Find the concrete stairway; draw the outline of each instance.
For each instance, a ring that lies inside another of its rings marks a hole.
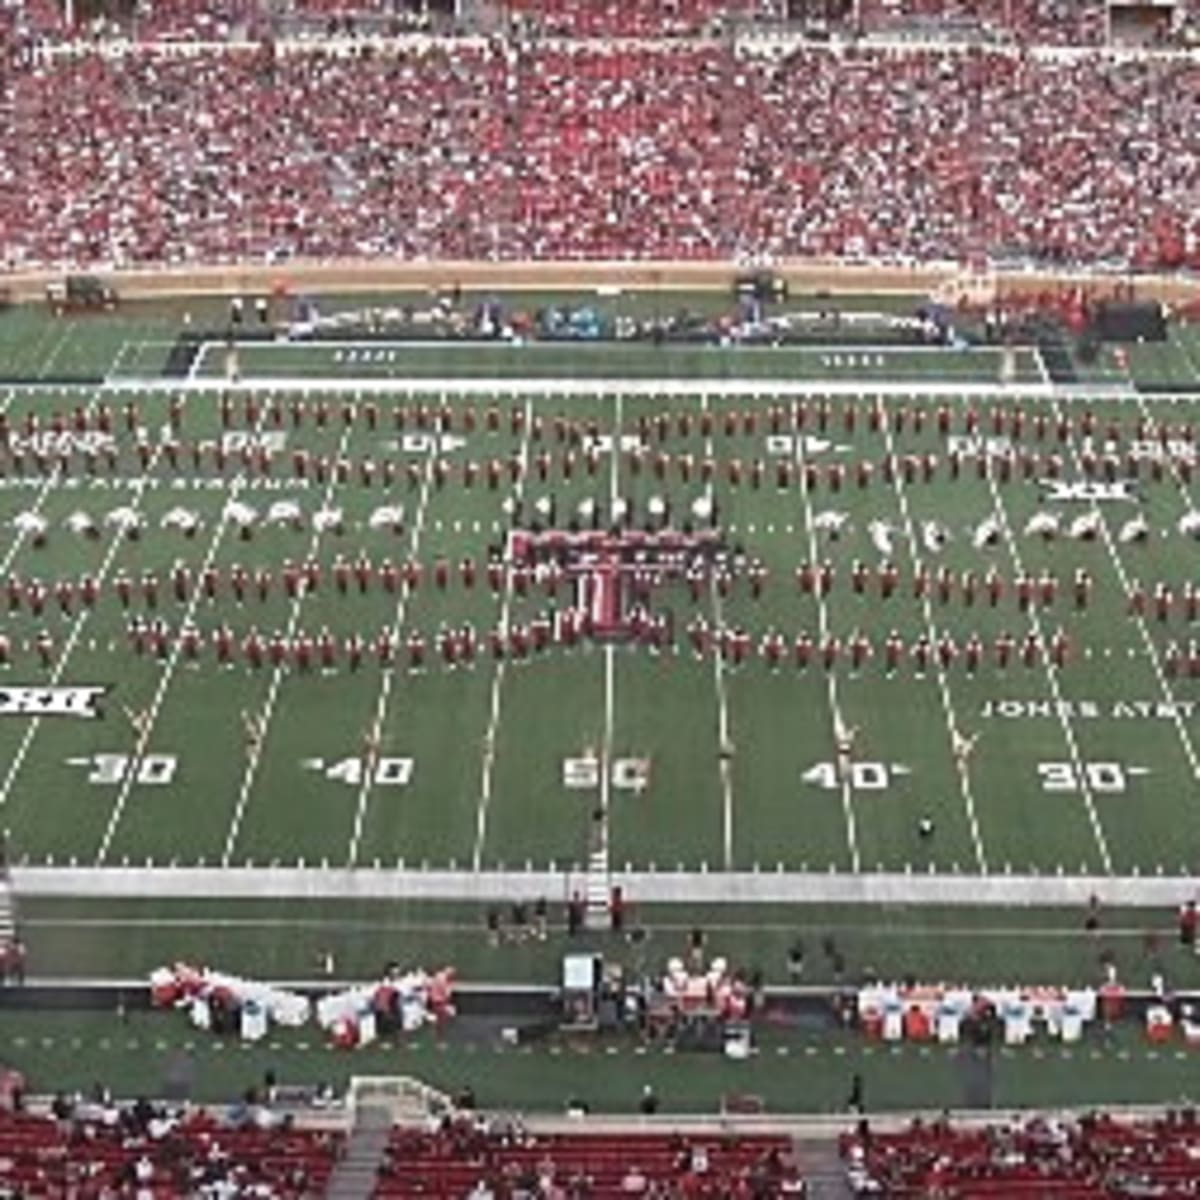
[[[360,1106],[356,1112],[355,1121],[344,1155],[331,1176],[326,1192],[327,1200],[368,1200],[372,1194],[379,1168],[382,1164],[393,1121],[392,1110],[383,1104]]]
[[[846,1179],[845,1167],[837,1151],[836,1144],[830,1141],[802,1139],[796,1143],[798,1160],[808,1185],[807,1196],[814,1200],[852,1200],[853,1193]]]
[[[6,875],[0,873],[0,946],[16,938],[16,913],[15,902],[10,881]]]
[[[595,930],[607,928],[609,923],[610,877],[607,846],[595,848],[590,852],[586,880],[586,927]]]

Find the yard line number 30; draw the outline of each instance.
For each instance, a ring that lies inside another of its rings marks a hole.
[[[87,767],[86,782],[93,785],[106,786],[117,786],[129,781],[142,785],[168,785],[173,781],[178,767],[178,757],[172,754],[150,754],[140,757],[128,754],[99,752],[87,757],[67,759],[68,765]]]

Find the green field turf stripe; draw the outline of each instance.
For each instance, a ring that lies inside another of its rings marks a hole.
[[[717,702],[718,744],[719,748],[718,763],[722,791],[723,811],[722,817],[723,861],[725,870],[732,869],[734,857],[735,815],[732,763],[730,752],[733,746],[729,713],[730,709],[725,676],[724,657],[720,652],[712,654],[715,693]],[[715,627],[719,631],[725,627],[724,608],[715,572],[709,572],[709,596]],[[711,479],[706,488],[705,496],[711,514],[713,510],[715,488]],[[714,454],[714,439],[711,433],[705,440],[705,456],[711,458]],[[701,396],[701,412],[710,411],[711,400],[706,389]]]
[[[0,575],[7,576],[28,535],[28,529],[23,525],[17,529],[12,542],[0,564]],[[58,480],[57,469],[48,475],[43,485],[36,494],[31,512],[38,515],[54,488]],[[14,395],[10,390],[6,394],[0,411],[7,413]]]
[[[382,671],[373,724],[367,734],[377,748],[373,751],[368,747],[364,752],[365,761],[355,805],[355,813],[352,830],[347,850],[347,866],[352,867],[356,865],[375,772],[371,760],[378,749],[387,717],[391,691],[397,668]],[[425,526],[433,476],[434,461],[438,446],[436,439],[431,438],[425,460],[417,508],[410,531],[409,556],[417,559]],[[398,655],[402,628],[412,592],[406,581],[400,591],[389,634],[396,646]]]
[[[272,719],[285,672],[284,663],[274,668],[266,699],[259,717],[258,737],[249,755],[225,840],[221,862],[223,867],[228,867],[231,863],[249,799],[265,749]],[[336,463],[344,458],[353,425],[345,423],[329,474],[329,479],[322,496],[321,509],[329,508],[337,484]],[[306,591],[301,589],[292,603],[287,626],[283,635],[284,641],[289,644],[293,641]],[[305,556],[306,560],[315,557],[325,528],[314,521],[314,531]]]
[[[1134,612],[1134,620],[1164,699],[1171,705],[1174,724],[1191,771],[1193,781],[1200,781],[1200,765],[1190,736],[1184,723],[1156,647],[1149,633],[1144,616]],[[1132,586],[1103,511],[1097,506],[1100,534],[1125,595],[1131,595]],[[1073,438],[1069,445],[1077,469],[1081,469],[1079,449]],[[1190,502],[1190,493],[1173,470],[1170,474],[1175,478],[1185,498]],[[1139,397],[1138,403],[1143,416],[1149,416],[1144,397]],[[1055,417],[1059,416],[1059,405],[1054,401]]]
[[[130,765],[120,786],[96,856],[96,865],[103,865],[106,861],[124,813],[141,764],[144,759],[164,702],[183,654],[182,638],[176,637],[149,706],[145,727],[139,731]],[[231,520],[231,512],[249,478],[243,474],[236,478],[226,498],[202,562],[196,574],[196,582],[179,626],[180,632],[191,624],[203,594],[199,580],[214,562]],[[267,418],[267,407],[263,406],[254,432],[260,432]]]
[[[503,689],[508,661],[506,654],[494,666],[489,697],[489,712],[482,753],[479,793],[476,810],[476,827],[472,858],[473,869],[481,870],[487,838],[488,825],[493,789],[493,774],[496,757],[496,742],[501,718]],[[529,451],[534,412],[532,400],[526,397],[519,455],[521,469],[514,491],[515,511],[521,511],[529,467]],[[513,564],[506,554],[506,568],[499,615],[499,635],[507,641],[514,592]]]
[[[654,917],[643,924],[654,935],[686,935],[700,923],[708,933],[738,935],[763,933],[785,938],[800,934],[881,934],[907,940],[918,937],[1005,940],[1082,940],[1085,936],[1078,921],[1038,927],[1020,923],[1021,911],[988,913],[994,924],[969,923],[969,909],[963,909],[961,924],[949,920],[922,924],[923,907],[911,908],[901,916],[865,917],[863,922],[854,922],[855,910],[848,907],[839,919],[742,919],[737,906],[724,905],[724,915],[707,921],[690,905],[671,918],[660,916],[664,908],[656,905]],[[103,930],[257,930],[306,929],[354,932],[389,932],[470,938],[486,944],[488,935],[473,911],[469,920],[395,919],[389,916],[341,916],[319,915],[259,916],[207,915],[187,916],[157,915],[67,916],[22,916],[23,929],[98,931]],[[1111,940],[1144,942],[1152,930],[1171,940],[1176,926],[1165,918],[1151,923],[1123,925],[1104,924],[1092,940],[1097,946]],[[551,919],[546,926],[552,935],[567,935],[567,923]],[[314,903],[313,910],[317,913],[328,906]]]
[[[66,345],[75,332],[76,322],[69,318],[63,320],[63,326],[59,338],[42,360],[37,372],[37,377],[42,380],[51,373],[51,369]]]
[[[613,745],[616,715],[616,666],[614,646],[610,640],[604,647],[604,712],[600,770],[599,822],[593,830],[596,841],[589,845],[588,877],[589,885],[587,896],[590,909],[600,899],[607,903],[609,880],[612,810]],[[620,446],[623,421],[623,392],[618,389],[615,396],[610,444],[609,513],[615,512],[620,495]]]
[[[16,359],[21,352],[28,354],[28,359],[35,365],[32,371],[27,368],[20,373],[39,374],[41,366],[44,360],[45,346],[52,340],[57,328],[57,322],[51,321],[45,321],[37,335],[35,343],[20,351],[14,346],[11,357]]]
[[[1167,346],[1174,358],[1183,359],[1183,378],[1189,381],[1200,380],[1200,362],[1194,356],[1190,347],[1191,337],[1184,327],[1172,331]],[[1172,362],[1169,370],[1164,373],[1173,381],[1176,375],[1174,362]],[[1142,347],[1134,347],[1135,354]]]
[[[969,750],[959,752],[963,736],[953,704],[946,673],[935,651],[933,661],[951,752],[954,758],[977,869],[985,875],[988,871],[988,864],[980,832],[969,768]],[[892,471],[892,484],[903,522],[914,574],[920,573],[923,567],[908,499],[899,468]],[[936,646],[937,638],[930,599],[927,588],[922,595],[921,602],[926,632],[932,646]],[[885,413],[881,423],[885,442],[885,452],[894,463],[898,462],[897,448],[892,430],[892,422]]]
[[[1050,689],[1088,818],[1105,873],[1112,874],[1113,864],[1106,837],[1098,813],[1088,776],[1083,764],[1074,728],[1065,708],[1057,669],[1047,653],[1048,640],[1044,635],[1036,604],[1028,607],[1028,619],[1030,627],[1039,644],[1041,661],[1046,679]],[[987,482],[1001,530],[1018,574],[1023,575],[1025,571],[1002,494],[996,482],[993,465],[989,460],[987,472]]]
[[[30,722],[0,786],[0,810],[9,802],[13,788],[41,724],[41,717],[35,715]],[[91,609],[83,607],[73,622],[67,641],[58,653],[49,680],[50,686],[57,686],[65,673],[71,654],[91,614]],[[97,583],[102,586],[121,546],[125,532],[119,528],[115,533],[96,574]],[[140,505],[149,475],[162,452],[161,443],[139,476],[131,482],[134,506]],[[59,474],[56,468],[48,476],[46,482],[39,491],[37,505],[39,509],[59,481]],[[86,409],[89,416],[97,403],[95,396]],[[7,559],[10,563],[20,543],[19,538]]]
[[[1106,874],[1112,874],[1112,859],[1088,776],[1083,763],[1073,725],[1064,706],[1057,668],[1046,651],[1049,641],[1044,634],[1037,604],[1028,607],[1028,622],[1039,644],[1043,670],[1055,705],[1079,788],[1100,856]],[[1018,575],[1024,575],[1025,571],[1000,489],[996,483],[996,475],[989,462],[988,471],[988,485],[1003,535]]]
[[[852,872],[859,872],[862,866],[859,848],[854,800],[849,771],[844,769],[842,746],[849,744],[852,752],[854,732],[846,725],[839,703],[836,671],[825,671],[829,709],[837,751],[839,784]],[[806,435],[799,439],[799,478],[810,562],[816,569],[821,563],[815,526],[813,506],[807,479],[808,451]],[[826,597],[818,584],[816,591],[819,636],[823,644],[830,635],[831,627]]]

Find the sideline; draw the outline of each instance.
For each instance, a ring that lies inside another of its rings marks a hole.
[[[1094,895],[1105,907],[1174,907],[1197,893],[1197,876],[1015,875],[864,873],[612,871],[611,878],[637,904],[823,903],[840,904],[1046,907],[1086,905]],[[357,900],[417,899],[486,902],[566,896],[586,888],[586,871],[581,865],[559,870],[446,870],[399,868],[268,867],[45,867],[16,864],[9,870],[17,897],[174,898]]]

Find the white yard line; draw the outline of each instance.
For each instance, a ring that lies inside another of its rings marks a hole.
[[[1040,378],[1041,383],[1048,387],[1052,385],[1052,381],[1043,355],[1040,346],[1036,345],[1031,347],[1031,352],[1035,366]],[[1014,390],[1016,390],[1016,384],[1014,383]]]
[[[735,809],[731,762],[729,752],[732,743],[727,686],[724,676],[723,656],[719,653],[714,655],[714,680],[718,704],[719,769],[722,791],[723,862],[726,870],[732,869],[734,854],[734,823]],[[714,619],[718,628],[723,626],[723,607],[714,578],[710,583],[710,592],[713,605]]]
[[[260,715],[260,736],[246,766],[222,854],[221,865],[226,868],[230,865],[250,795],[265,748],[272,718],[285,671],[282,663],[274,669],[265,702]],[[290,642],[294,636],[306,591],[301,589],[293,600],[287,626],[283,634],[284,640]],[[337,470],[331,470],[329,481],[322,496],[321,509],[327,508],[330,504],[337,482]],[[315,528],[305,555],[305,560],[315,557],[323,532],[323,528]],[[333,462],[343,457],[353,426],[347,423],[341,436]]]
[[[118,348],[116,353],[105,375],[105,379],[111,379],[117,376],[118,369],[123,361],[125,356],[133,343],[127,340],[123,340]]]
[[[107,383],[123,383],[132,376],[121,377],[117,372],[131,351],[135,351],[134,370],[142,368],[143,357],[147,351],[156,350],[172,351],[177,344],[176,340],[142,339],[126,340],[122,342],[105,377]],[[179,386],[180,381],[162,378],[160,384]]]
[[[41,724],[42,717],[34,715],[0,785],[0,809],[8,803],[13,787]],[[66,642],[58,653],[48,682],[50,686],[57,686],[65,673],[70,658],[91,614],[91,608],[83,607],[73,623]],[[160,442],[140,474],[128,484],[133,493],[132,507],[136,509],[140,506],[149,476],[162,454],[162,443]],[[96,573],[97,584],[102,586],[126,537],[124,530],[118,530],[114,535]],[[49,479],[48,484],[58,477],[55,473]]]
[[[813,523],[814,515],[806,478],[807,452],[805,433],[796,434],[800,448],[800,484],[809,552],[809,559],[815,570],[821,563],[818,543]],[[841,781],[841,796],[852,872],[856,874],[861,870],[861,860],[858,842],[851,776],[848,772]],[[836,669],[826,671],[828,703],[835,741],[846,727],[839,702]],[[822,643],[829,637],[830,627],[826,600],[818,584],[815,590],[817,605],[819,635]]]
[[[476,833],[472,861],[475,872],[481,869],[487,836],[496,752],[496,742],[501,714],[503,685],[506,676],[507,654],[497,662],[493,675],[490,696],[489,716],[483,747],[479,801],[477,807]],[[520,455],[521,471],[514,493],[518,504],[523,500],[528,467],[530,431],[534,414],[532,400],[526,398]],[[499,620],[501,635],[506,638],[511,615],[513,591],[512,564],[507,562]]]
[[[199,375],[209,347],[215,343],[205,341],[200,343],[188,371],[186,378],[189,385],[194,385]],[[254,381],[261,386],[269,384],[271,380],[264,379]],[[215,386],[219,386],[228,381],[218,380]]]
[[[96,856],[96,865],[104,865],[138,774],[139,765],[145,756],[164,702],[182,656],[182,641],[177,636],[148,710],[146,724],[138,737],[131,760],[115,801]],[[192,622],[202,596],[198,581],[213,564],[230,522],[230,510],[248,481],[248,475],[239,475],[233,482],[201,565],[196,574],[197,581],[179,626],[181,631]],[[254,432],[260,431],[266,419],[265,405]]]
[[[934,656],[935,671],[952,754],[956,764],[960,788],[977,867],[980,873],[988,874],[988,866],[977,817],[967,758],[956,753],[956,738],[962,736],[963,732],[958,724],[946,673],[936,652]],[[922,560],[906,493],[899,470],[893,470],[893,486],[904,524],[915,575],[920,573]],[[937,636],[930,599],[927,592],[921,597],[926,630],[931,644],[936,644]],[[885,412],[882,427],[884,431],[886,452],[894,462],[896,458],[891,418]]]
[[[461,393],[499,398],[560,395],[578,396],[620,392],[640,396],[695,396],[699,386],[719,384],[723,395],[760,396],[766,387],[776,396],[907,395],[913,399],[934,397],[995,399],[1012,397],[1011,387],[973,381],[920,380],[899,392],[895,382],[868,378],[827,380],[731,378],[701,378],[609,377],[584,380],[561,376],[486,376],[456,378],[452,381],[439,377],[364,377],[296,375],[266,375],[232,381],[216,376],[197,377],[185,383],[189,390],[232,393],[253,391],[265,388],[309,394],[322,392],[383,395],[440,394],[449,382]],[[110,381],[104,388],[111,392],[163,387],[165,381],[158,375]],[[1048,384],[1032,383],[1022,386],[1022,394],[1031,397],[1047,397],[1052,389]],[[1128,388],[1107,393],[1116,396],[1131,394]]]
[[[30,352],[30,356],[39,364],[38,372],[40,375],[42,359],[43,344],[50,345],[53,340],[55,328],[53,323],[47,321],[42,332],[38,334],[35,342]],[[38,388],[46,386],[36,382],[36,375],[35,381],[24,385],[31,388]]]
[[[732,761],[728,752],[731,746],[731,725],[729,717],[728,691],[724,674],[723,654],[718,652],[713,655],[714,684],[717,700],[717,714],[719,745],[718,761],[722,792],[723,858],[725,870],[731,869],[733,864],[734,820],[735,808],[732,775]],[[710,574],[709,586],[714,622],[718,631],[724,627],[723,605],[715,574]],[[706,389],[701,395],[701,411],[708,412],[711,404],[710,394]],[[714,440],[711,434],[705,440],[705,456],[711,459],[714,449]],[[710,480],[705,493],[711,506],[714,499],[714,486]]]
[[[599,844],[590,848],[589,869],[602,861],[604,872],[608,872],[611,823],[611,782],[615,720],[616,670],[615,646],[608,642],[604,648],[604,724],[601,754]],[[610,521],[620,495],[620,450],[623,427],[623,393],[617,389],[614,400],[613,430],[610,443]]]
[[[914,343],[909,345],[891,343],[846,345],[842,343],[797,343],[780,347],[760,342],[725,345],[714,343],[692,343],[687,346],[688,351],[726,355],[751,354],[766,356],[783,352],[794,356],[825,353],[853,360],[866,355],[961,358],[964,351],[952,346]],[[443,340],[401,339],[392,340],[348,339],[316,337],[297,341],[240,343],[240,348],[258,352],[299,354],[349,349],[379,351],[433,350],[444,351],[448,343]],[[513,353],[561,351],[566,344],[573,353],[624,355],[631,349],[648,348],[648,343],[624,343],[608,341],[528,341],[519,343],[477,339],[451,343],[456,351],[493,353],[504,351]],[[1000,359],[1001,348],[992,345],[974,347],[971,353],[976,359],[987,356]],[[358,362],[345,362],[348,367],[373,365],[368,358]],[[1030,347],[1020,344],[1019,351]]]
[[[1062,695],[1057,669],[1047,651],[1047,646],[1036,603],[1028,607],[1028,620],[1033,633],[1040,645],[1041,660],[1079,788],[1105,873],[1113,874],[1111,856],[1070,718]],[[1002,532],[1018,575],[1025,575],[1025,570],[1017,543],[1012,530],[1002,495],[989,464],[988,484]]]
[[[1155,674],[1162,696],[1169,704],[1175,728],[1192,773],[1193,780],[1200,780],[1200,762],[1169,683],[1156,646],[1148,630],[1144,616],[1134,613],[1133,619],[1141,638],[1144,649]],[[1118,576],[1124,594],[1127,598],[1131,593],[1132,583],[1125,569],[1101,505],[1096,504],[1101,536],[1112,564]],[[1082,475],[1082,465],[1076,441],[1072,438],[1068,445],[1076,467]],[[1057,401],[1053,401],[1053,410],[1056,421],[1062,417]],[[1142,399],[1139,403],[1145,413],[1145,403]]]
[[[38,379],[44,379],[66,344],[71,338],[75,331],[75,325],[73,319],[64,316],[64,328],[58,340],[40,365],[37,375]]]
[[[399,670],[399,644],[406,612],[413,593],[406,581],[401,588],[394,614],[390,636],[395,647],[396,660],[390,669],[383,669],[374,718],[370,731],[381,735],[386,721],[394,678]],[[417,559],[425,525],[433,473],[433,464],[438,452],[437,436],[430,441],[416,510],[409,536],[409,557]],[[356,812],[347,854],[347,866],[356,866],[373,780],[372,762],[366,762],[364,766],[356,804]]]
[[[615,647],[610,642],[604,646],[604,722],[601,755],[600,800],[601,821],[600,828],[600,844],[594,849],[603,854],[606,869],[608,862],[612,763],[613,759],[613,739],[615,723],[616,664],[615,659]]]

